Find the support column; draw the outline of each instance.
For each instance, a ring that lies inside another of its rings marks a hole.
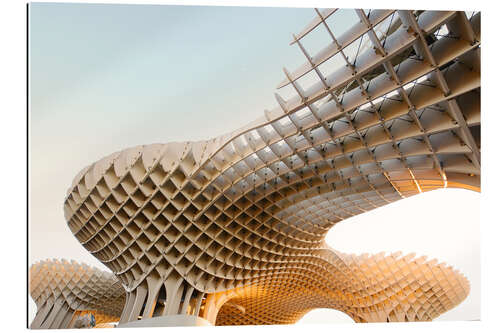
[[[137,320],[140,313],[146,297],[147,295],[147,288],[142,285],[140,285],[136,288],[135,293],[135,297],[133,307],[131,312],[127,320],[128,321],[133,321]]]
[[[49,313],[53,305],[53,303],[48,300],[47,301],[37,313],[33,321],[30,326],[31,329],[37,329],[41,328],[41,326]]]
[[[63,304],[61,300],[59,298],[54,304],[50,313],[46,320],[45,320],[41,326],[42,329],[49,329],[54,321],[58,313],[61,309]]]
[[[210,322],[200,316],[200,309],[204,300],[204,293],[197,290],[191,285],[179,274],[171,274],[164,280],[159,276],[148,276],[145,281],[134,290],[127,294],[126,303],[118,327],[132,327],[161,326],[193,326],[211,324],[216,321]],[[218,310],[214,310],[215,316]]]
[[[61,326],[61,324],[62,322],[68,312],[69,308],[67,305],[68,304],[63,304],[63,305],[59,311],[52,324],[50,328],[53,329],[63,328]]]
[[[67,312],[61,324],[61,328],[70,328],[70,326],[69,326],[74,315],[75,311],[71,311],[73,310]]]
[[[135,299],[135,290],[131,292],[127,292],[126,297],[126,304],[122,313],[119,324],[128,322],[128,319],[132,310]]]
[[[159,296],[159,292],[163,283],[159,277],[148,276],[146,279],[148,288],[147,302],[145,306],[143,314],[143,318],[152,318],[156,304]]]

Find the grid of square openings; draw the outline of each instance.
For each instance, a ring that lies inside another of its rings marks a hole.
[[[63,260],[43,260],[32,265],[29,271],[30,279],[29,290],[32,298],[37,306],[37,319],[45,319],[46,328],[61,328],[46,325],[55,324],[46,322],[50,318],[56,322],[58,317],[62,320],[62,316],[57,317],[49,314],[54,311],[68,312],[70,315],[76,311],[88,311],[93,313],[100,321],[104,320],[115,321],[119,319],[125,303],[125,291],[115,276],[111,273],[101,271],[88,265],[62,259]],[[40,317],[40,313],[46,311],[45,316]],[[55,304],[63,304],[59,309]],[[41,320],[40,325],[45,324]],[[68,315],[67,320],[72,318]]]
[[[346,276],[348,281],[341,290],[336,290],[331,293],[316,281],[292,273],[279,275],[260,281],[253,286],[239,290],[222,306],[217,317],[216,325],[246,325],[293,324],[309,311],[316,308],[331,308],[346,313],[356,322],[391,322],[414,321],[430,321],[459,304],[469,293],[469,283],[462,274],[443,264],[438,264],[436,260],[428,260],[424,257],[415,258],[413,254],[404,256],[400,253],[369,255],[351,255],[336,252],[330,256],[340,255],[341,262],[332,261],[331,279],[335,279],[342,275]],[[335,272],[338,268],[342,272]]]
[[[321,247],[324,235],[332,225],[346,218],[413,194],[446,186],[451,179],[468,184],[477,182],[480,171],[479,111],[480,79],[480,14],[467,17],[463,12],[364,11],[356,10],[359,22],[340,36],[330,35],[332,42],[321,54],[310,57],[301,42],[309,33],[301,34],[293,40],[307,57],[305,65],[291,73],[285,70],[286,79],[279,87],[293,87],[294,95],[286,100],[277,95],[278,108],[265,113],[265,120],[227,136],[204,142],[141,146],[111,155],[86,169],[76,178],[65,202],[65,215],[72,231],[83,245],[116,273],[123,283],[132,291],[152,272],[163,277],[169,266],[197,289],[212,292],[246,284],[302,256],[316,266],[313,251]],[[324,76],[319,67],[336,56],[346,64]],[[306,90],[301,87],[300,78],[313,70],[319,79]],[[336,10],[327,10],[325,15],[319,12],[314,28],[328,26],[324,16],[334,17]],[[444,38],[440,32],[444,24],[449,32]]]

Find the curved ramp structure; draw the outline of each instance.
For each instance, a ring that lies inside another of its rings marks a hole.
[[[195,315],[221,325],[256,323],[293,323],[313,307],[330,307],[344,311],[358,322],[376,321],[430,320],[462,301],[468,293],[468,283],[462,275],[435,262],[396,256],[351,256],[332,251],[323,243],[327,231],[340,221],[415,194],[449,186],[480,191],[480,13],[467,17],[465,13],[452,11],[356,10],[359,22],[337,37],[328,24],[335,19],[336,9],[316,10],[317,16],[293,41],[307,57],[304,65],[292,72],[284,70],[286,78],[277,88],[295,91],[286,101],[276,92],[278,107],[243,128],[207,141],[143,145],[112,154],[88,166],[76,176],[64,202],[64,211],[69,228],[83,246],[114,272],[127,291],[127,300],[119,323],[169,315]],[[310,55],[303,44],[309,33],[321,28],[330,36],[330,43],[316,55]],[[306,89],[301,81],[309,75],[314,82]]]
[[[74,261],[63,260],[46,260],[33,264],[29,269],[30,287],[30,294],[37,307],[37,312],[30,328],[37,329],[78,328],[91,327],[92,316],[95,324],[100,325],[107,323],[118,322],[125,303],[125,291],[120,283],[112,273],[104,272],[84,264],[80,264]]]

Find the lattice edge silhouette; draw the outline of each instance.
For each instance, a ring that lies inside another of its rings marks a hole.
[[[30,294],[37,307],[37,313],[30,327],[34,329],[63,328],[72,328],[77,319],[91,313],[95,318],[97,325],[119,321],[120,316],[125,302],[125,291],[115,276],[111,273],[101,271],[88,265],[62,259],[63,260],[44,260],[31,265],[29,272],[30,281],[29,286]]]
[[[341,255],[328,249],[323,237],[333,225],[347,218],[400,199],[437,188],[458,187],[480,191],[480,12],[468,19],[464,12],[447,11],[355,10],[360,20],[342,35],[335,37],[326,20],[336,12],[328,8],[320,13],[293,41],[306,56],[307,62],[292,74],[284,70],[286,78],[278,88],[293,87],[296,95],[287,100],[275,94],[279,106],[243,128],[208,141],[145,145],[130,148],[103,158],[82,170],[75,178],[65,200],[64,209],[69,228],[82,245],[115,273],[127,290],[127,300],[120,322],[173,314],[197,315],[222,324],[261,322],[293,322],[310,308],[307,301],[301,310],[283,313],[279,309],[263,318],[244,316],[241,304],[246,304],[251,314],[260,313],[255,306],[269,307],[280,298],[275,295],[264,305],[243,290],[251,287],[268,292],[296,280],[290,276],[301,276],[303,288],[321,288],[342,298],[340,292],[355,286],[343,274],[360,280],[357,260],[376,269],[383,259]],[[422,299],[417,287],[408,294],[410,305],[398,304],[396,313],[385,312],[394,299],[382,293],[374,295],[360,287],[352,296],[370,312],[348,312],[356,321],[391,320],[430,320],[463,300],[468,293],[468,284],[462,275],[438,265],[390,257],[385,258],[402,264],[401,271],[420,263],[412,272],[441,271],[439,277],[405,277],[398,283],[419,286],[438,284],[441,291],[425,298],[433,301],[416,306]],[[302,44],[303,38],[319,27],[325,27],[333,41],[315,56],[310,56]],[[336,56],[344,59],[346,65],[325,76],[321,71],[321,65]],[[349,58],[350,49],[366,35],[373,46]],[[317,74],[317,82],[307,89],[301,88],[300,79],[307,73]],[[241,296],[224,306],[214,299],[227,299],[239,289]],[[390,19],[387,32],[379,37],[377,27]],[[389,266],[383,277],[390,278],[397,267]],[[438,34],[445,24],[450,34],[443,37]],[[418,310],[430,305],[433,309],[421,315]],[[373,308],[381,308],[385,319]]]

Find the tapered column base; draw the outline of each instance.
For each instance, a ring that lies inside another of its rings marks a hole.
[[[212,324],[207,320],[197,316],[177,314],[178,315],[172,315],[156,317],[133,321],[117,325],[117,328],[146,327],[165,327],[188,326],[212,326]]]

